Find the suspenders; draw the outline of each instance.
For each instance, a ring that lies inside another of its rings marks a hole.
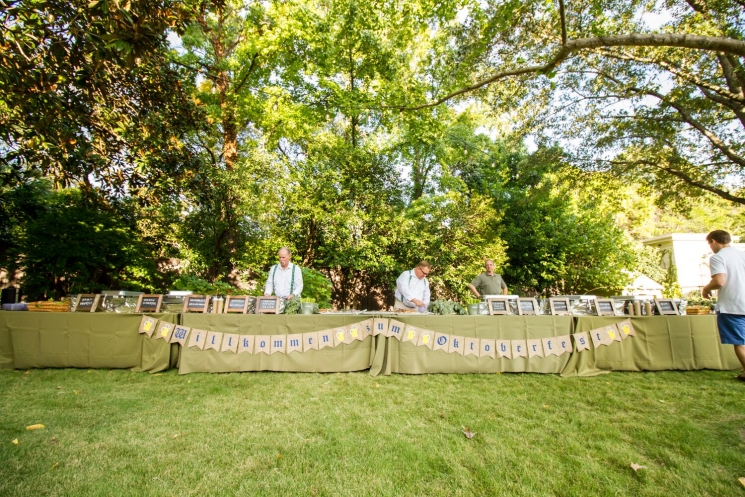
[[[291,278],[291,282],[289,295],[294,295],[294,277],[296,266],[294,263],[292,266]],[[277,269],[279,265],[280,264],[276,264],[273,268],[272,277],[272,283],[274,292],[276,295],[276,285],[275,278]]]

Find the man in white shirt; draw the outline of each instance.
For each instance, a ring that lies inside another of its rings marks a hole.
[[[414,269],[403,272],[399,277],[396,282],[395,300],[394,309],[404,309],[408,310],[416,308],[420,312],[426,312],[430,301],[430,291],[427,277],[431,270],[430,262],[425,261],[421,261]]]
[[[278,296],[289,300],[296,296],[300,296],[302,292],[303,286],[302,272],[300,267],[290,262],[291,252],[288,248],[284,247],[278,251],[279,263],[271,267],[268,274],[264,295],[269,297],[273,293]]]
[[[743,367],[743,372],[736,378],[745,382],[745,253],[730,246],[731,238],[728,232],[721,230],[715,230],[708,234],[706,239],[714,253],[710,260],[711,280],[702,290],[702,296],[710,299],[712,290],[718,290],[717,309],[717,323],[720,335],[721,343],[734,345],[734,351]]]

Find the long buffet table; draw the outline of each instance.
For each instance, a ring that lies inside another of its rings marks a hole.
[[[240,354],[184,347],[138,333],[142,314],[37,313],[0,311],[0,369],[55,368],[121,368],[153,372],[178,367],[180,373],[252,371],[336,372],[369,370],[372,376],[392,374],[528,372],[561,374],[565,376],[590,376],[613,371],[718,369],[734,370],[740,367],[731,347],[720,345],[714,316],[655,316],[630,318],[637,335],[611,345],[554,356],[509,359],[461,355],[427,348],[380,335],[320,350],[269,354]],[[564,336],[613,324],[629,318],[613,317],[524,316],[458,316],[409,315],[396,317],[400,322],[435,332],[474,338],[501,340],[524,340]],[[152,314],[162,321],[194,328],[243,335],[283,335],[325,330],[352,324],[371,317],[348,314],[324,315]]]

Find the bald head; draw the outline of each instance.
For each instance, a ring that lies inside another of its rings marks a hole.
[[[282,268],[286,268],[288,266],[291,256],[291,251],[286,247],[282,247],[278,252],[278,257]]]

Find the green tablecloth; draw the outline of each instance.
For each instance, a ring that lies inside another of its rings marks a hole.
[[[7,369],[17,368],[21,369],[50,367],[57,368],[73,367],[78,368],[130,368],[136,370],[155,372],[174,366],[178,356],[178,347],[137,332],[142,318],[139,314],[0,312],[0,367]],[[179,314],[159,314],[154,317],[176,324]]]
[[[671,316],[633,317],[631,320],[637,334],[621,342],[573,354],[569,362],[562,373],[563,376],[588,376],[613,371],[641,371],[714,369],[719,370],[735,370],[741,367],[731,345],[721,345],[716,326],[716,315],[693,315],[691,316]],[[620,322],[623,318],[611,317],[576,317],[575,333],[587,331]]]
[[[519,372],[560,373],[568,362],[571,355],[524,358],[520,357],[515,359],[467,356],[436,350],[431,350],[423,346],[418,347],[409,342],[401,343],[395,338],[385,338],[378,336],[378,345],[371,370],[372,375],[397,373],[414,374],[439,373],[476,373]],[[573,318],[569,316],[435,316],[434,315],[396,317],[403,323],[437,332],[473,338],[509,340],[538,339],[572,334]]]
[[[182,347],[179,365],[179,374],[197,372],[279,371],[332,372],[343,372],[364,370],[369,368],[375,353],[374,340],[371,336],[362,341],[354,341],[350,344],[342,344],[336,347],[304,352],[280,353],[269,355],[262,353],[256,354],[225,352]],[[183,326],[211,331],[244,335],[278,335],[302,333],[325,330],[358,322],[366,318],[353,315],[259,315],[219,314],[183,314],[181,319]]]

